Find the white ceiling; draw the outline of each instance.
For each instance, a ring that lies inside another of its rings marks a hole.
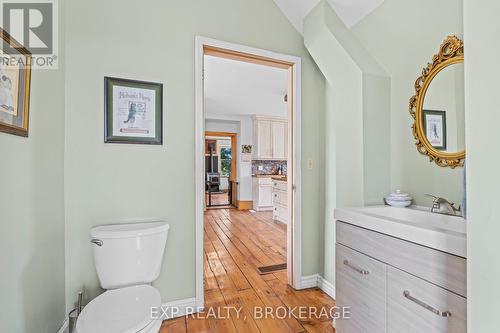
[[[382,4],[384,0],[327,0],[328,2],[347,27],[350,28],[365,17],[375,9]],[[273,0],[292,24],[300,33],[303,33],[303,21],[305,17],[321,0]]]
[[[236,116],[257,114],[262,115],[286,116],[287,108],[284,98],[287,91],[288,75],[286,70],[277,68],[210,56],[204,56],[204,91],[205,111],[207,115],[231,115]]]

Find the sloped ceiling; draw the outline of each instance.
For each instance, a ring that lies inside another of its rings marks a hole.
[[[375,9],[382,4],[384,0],[327,0],[346,26],[350,28],[365,17]],[[303,30],[303,22],[304,18],[321,0],[273,0],[296,29],[302,34]]]

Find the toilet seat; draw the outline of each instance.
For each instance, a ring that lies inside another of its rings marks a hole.
[[[84,308],[77,321],[76,330],[79,333],[133,333],[154,331],[154,327],[161,325],[161,320],[152,318],[152,307],[161,307],[161,298],[158,290],[149,285],[138,285],[136,286],[126,287],[107,291],[94,299]]]

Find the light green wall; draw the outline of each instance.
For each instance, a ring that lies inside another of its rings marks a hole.
[[[452,170],[448,168],[442,168],[430,163],[427,158],[416,151],[411,130],[412,119],[408,111],[408,100],[414,93],[414,83],[421,70],[438,50],[440,44],[446,36],[454,34],[462,36],[462,0],[444,0],[440,1],[428,0],[415,1],[407,0],[385,0],[383,4],[350,30],[367,49],[374,58],[384,67],[391,78],[391,186],[393,190],[399,188],[412,194],[417,204],[429,205],[431,201],[423,195],[429,193],[445,197],[457,203],[461,203],[463,168]]]
[[[497,41],[500,24],[498,17],[500,10],[500,2],[494,1],[464,0],[464,20],[466,123],[467,136],[466,141],[467,157],[468,231],[468,332],[498,332],[498,309],[500,309],[500,289],[498,285],[500,270],[498,259],[500,248],[498,237],[500,233],[500,212],[497,207],[500,179],[499,166],[499,158],[496,153],[500,144],[500,137],[497,132],[500,121],[500,113],[498,109],[498,78],[500,74],[500,65],[498,61],[500,45]]]
[[[364,205],[383,204],[383,197],[390,192],[391,169],[390,152],[391,141],[390,136],[390,101],[391,79],[386,76],[374,75],[365,73],[363,76],[363,135],[364,157]]]
[[[334,37],[324,23],[324,10],[329,8],[327,4],[323,2],[318,5],[307,17],[304,23],[304,42],[309,52],[317,63],[327,79],[327,83],[325,87],[325,120],[324,124],[325,138],[325,144],[323,150],[325,164],[324,179],[324,233],[322,241],[324,247],[323,266],[319,272],[327,280],[334,283],[334,266],[335,259],[334,244],[335,240],[333,218],[333,210],[338,204],[353,205],[360,205],[363,201],[363,188],[362,113],[361,71]],[[339,119],[353,125],[349,126],[339,126]],[[341,159],[345,163],[337,163]],[[337,77],[339,81],[332,79]]]
[[[325,187],[324,256],[323,270],[319,272],[329,282],[334,283],[335,273],[334,269],[335,263],[335,230],[333,214],[336,207],[359,206],[368,203],[379,203],[389,189],[390,179],[389,116],[389,107],[390,81],[384,71],[347,29],[326,1],[322,1],[307,16],[304,23],[304,43],[328,81],[325,92],[325,145],[324,149],[325,167]]]
[[[64,58],[63,32],[61,32],[59,46],[59,70],[32,70],[29,138],[24,138],[0,132],[0,233],[2,237],[0,244],[0,262],[2,267],[0,274],[1,295],[0,308],[0,332],[17,333],[54,333],[61,327],[65,316],[64,242],[63,154],[64,150]],[[62,31],[64,26],[60,19],[59,24]]]
[[[171,225],[162,274],[155,284],[161,292],[163,301],[193,297],[195,293],[195,260],[194,123],[194,38],[200,35],[302,57],[302,153],[304,165],[309,158],[315,160],[315,168],[309,171],[303,166],[302,181],[302,241],[302,275],[316,274],[321,266],[323,213],[321,203],[323,195],[321,187],[322,173],[324,98],[324,79],[304,47],[302,39],[271,0],[162,1],[158,0],[138,1],[98,0],[72,1],[67,2],[67,86],[66,187],[66,254],[67,304],[71,304],[77,291],[84,286],[89,291],[88,296],[94,296],[100,291],[94,267],[88,236],[90,227],[108,220],[153,216],[164,217]],[[103,79],[106,75],[164,83],[164,146],[148,146],[103,144]]]

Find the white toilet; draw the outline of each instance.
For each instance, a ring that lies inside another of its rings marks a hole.
[[[169,226],[166,222],[156,221],[127,224],[103,225],[92,228],[90,233],[96,269],[101,287],[108,290],[94,299],[84,308],[77,320],[76,332],[81,333],[158,333],[162,322],[161,319],[152,318],[152,308],[161,306],[160,292],[149,284],[159,277]]]

